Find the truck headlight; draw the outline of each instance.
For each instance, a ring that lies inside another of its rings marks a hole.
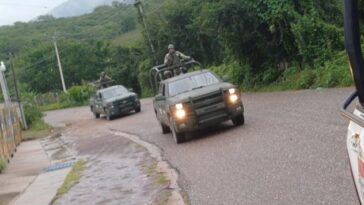
[[[229,96],[229,99],[231,103],[236,103],[238,100],[238,96],[235,94],[233,94]]]
[[[175,108],[178,110],[182,110],[183,108],[183,104],[181,103],[179,103],[175,105]]]
[[[234,88],[230,88],[229,91],[230,96],[231,95],[236,93],[236,89]]]
[[[236,88],[231,88],[228,90],[229,94],[229,100],[231,103],[235,103],[239,100],[238,91]]]
[[[186,116],[186,112],[185,111],[182,103],[179,103],[175,105],[175,110],[176,108],[175,115],[178,119],[182,119]]]
[[[178,110],[177,110],[175,114],[178,119],[182,119],[186,116],[186,112],[182,109]]]

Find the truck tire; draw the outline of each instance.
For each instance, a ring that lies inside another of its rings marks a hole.
[[[113,120],[112,119],[112,117],[108,110],[106,110],[106,119],[109,121]]]
[[[172,132],[171,131],[169,127],[160,122],[161,127],[162,129],[162,133],[165,134]]]
[[[100,118],[100,114],[95,112],[93,112],[95,118],[98,119]]]
[[[139,106],[135,108],[135,112],[138,113],[141,111],[141,106]]]
[[[232,121],[235,126],[239,126],[244,124],[245,121],[244,116],[245,115],[241,114],[237,116],[233,118],[232,117]]]
[[[172,133],[172,135],[174,139],[174,140],[176,143],[177,144],[183,143],[185,140],[185,133],[181,132],[180,133],[176,132],[176,131],[173,126],[172,124],[173,122],[171,118],[170,121],[170,129]]]

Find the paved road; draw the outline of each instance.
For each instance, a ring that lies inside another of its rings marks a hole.
[[[119,118],[111,122],[102,119],[97,123],[108,129],[114,129],[139,135],[142,139],[154,143],[163,149],[165,157],[178,169],[181,175],[181,185],[187,192],[193,205],[281,204],[358,204],[350,173],[345,144],[346,132],[348,122],[339,115],[339,106],[354,88],[332,89],[295,91],[268,93],[252,93],[242,94],[246,110],[246,124],[241,127],[233,127],[231,121],[205,131],[196,133],[189,142],[179,145],[175,144],[170,134],[163,135],[154,115],[151,99],[142,100],[142,113]],[[50,112],[47,117],[61,120],[60,116],[69,116],[74,119],[91,119],[92,115],[87,108],[78,108],[60,111]]]

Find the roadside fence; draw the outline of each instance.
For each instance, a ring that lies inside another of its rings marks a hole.
[[[16,151],[17,146],[21,143],[22,139],[21,130],[21,119],[17,110],[17,107],[14,105],[9,108],[0,107],[0,160],[2,160],[8,163],[10,159]]]

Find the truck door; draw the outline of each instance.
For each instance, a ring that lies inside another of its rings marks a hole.
[[[166,99],[165,84],[163,83],[161,83],[159,87],[159,90],[157,95],[155,99],[156,101],[157,113],[160,120],[160,121],[165,122],[166,116],[166,109],[165,111],[166,103]]]
[[[95,106],[98,113],[103,113],[102,100],[102,94],[99,92],[98,91],[95,97]]]

